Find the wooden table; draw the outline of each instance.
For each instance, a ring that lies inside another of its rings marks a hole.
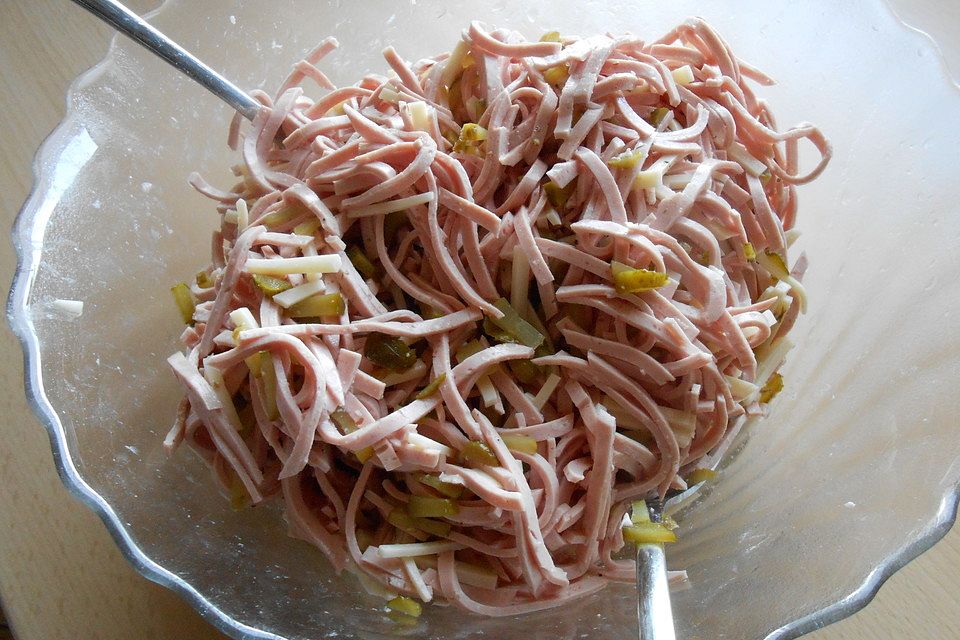
[[[4,323],[0,340],[0,386],[0,414],[5,417],[0,444],[0,595],[11,625],[19,640],[115,639],[190,640],[222,637],[177,596],[139,576],[121,556],[99,519],[66,492],[55,472],[47,437],[23,399],[20,347]],[[65,0],[4,0],[0,8],[0,146],[0,228],[8,230],[31,184],[31,160],[40,141],[62,118],[65,90],[74,77],[103,57],[110,35],[107,29]],[[810,636],[813,640],[960,639],[960,531],[955,530],[939,545],[893,577],[865,611]],[[902,7],[905,19],[925,26],[947,46],[956,77],[960,77],[960,46],[946,35],[960,33],[960,6]],[[15,264],[9,241],[0,242],[0,266],[6,291]],[[127,3],[140,12],[151,8],[151,1],[131,0]]]

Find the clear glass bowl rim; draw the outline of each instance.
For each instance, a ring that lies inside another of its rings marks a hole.
[[[283,636],[257,629],[242,623],[223,611],[190,584],[151,559],[128,534],[112,506],[83,479],[69,454],[67,436],[59,417],[46,395],[41,374],[39,341],[33,326],[28,305],[41,252],[32,242],[35,230],[47,222],[38,215],[44,190],[44,182],[51,177],[44,169],[63,147],[78,116],[71,106],[76,90],[100,77],[115,60],[119,34],[114,34],[104,57],[72,81],[65,95],[66,112],[62,120],[42,142],[32,161],[32,187],[13,224],[11,237],[17,260],[6,308],[8,324],[20,342],[23,354],[24,390],[28,404],[48,433],[55,468],[66,488],[101,519],[123,555],[142,576],[177,593],[207,621],[223,633],[238,639],[286,640]],[[878,564],[852,592],[830,604],[771,631],[763,640],[788,640],[796,638],[853,615],[870,603],[886,580],[943,538],[955,523],[960,502],[960,483],[950,488],[942,497],[937,511],[931,518],[923,534]],[[924,46],[930,47],[943,62],[937,43],[925,33],[900,21],[904,29],[924,35]],[[167,9],[172,0],[163,0],[156,8],[142,16],[148,21]],[[886,0],[881,0],[887,10],[895,13]]]

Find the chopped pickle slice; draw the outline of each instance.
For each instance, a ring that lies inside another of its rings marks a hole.
[[[469,142],[478,142],[486,140],[488,136],[488,133],[486,129],[478,124],[474,123],[465,123],[461,129],[460,139]]]
[[[467,462],[476,465],[499,466],[499,461],[490,448],[484,443],[476,441],[470,441],[464,447],[460,453],[462,459]]]
[[[279,418],[279,410],[276,403],[277,391],[277,382],[276,373],[272,357],[269,352],[261,352],[260,365],[260,374],[263,385],[263,391],[261,396],[268,419],[275,420]]]
[[[245,358],[245,362],[252,376],[257,377],[261,377],[262,363],[266,352],[260,351],[262,352],[257,352]]]
[[[484,318],[482,325],[483,332],[495,341],[501,343],[516,343],[517,341],[513,335],[494,324],[490,318]]]
[[[240,511],[252,505],[252,501],[248,493],[240,480],[234,475],[230,483],[229,494],[230,506],[235,511]]]
[[[555,209],[560,210],[564,209],[570,197],[573,193],[576,187],[576,180],[570,182],[567,186],[561,187],[552,181],[546,183],[543,188],[549,202]]]
[[[536,454],[538,449],[537,442],[534,438],[529,436],[503,435],[502,439],[509,450],[517,452],[524,453],[531,455]]]
[[[341,408],[336,410],[330,414],[331,418],[341,432],[346,435],[354,432],[359,428],[354,419],[350,416],[348,412]],[[367,446],[354,452],[358,460],[363,463],[370,459],[375,453],[372,447]]]
[[[185,282],[180,282],[170,288],[184,324],[193,325],[193,316],[195,308],[195,301],[192,293]]]
[[[278,226],[290,221],[301,213],[297,209],[290,207],[286,207],[271,213],[261,218],[259,223],[268,227],[273,227]]]
[[[446,374],[442,373],[441,375],[434,379],[419,392],[415,396],[416,399],[425,399],[431,396],[438,391],[439,388],[446,378]]]
[[[461,77],[457,77],[449,86],[447,92],[447,100],[449,109],[454,115],[456,117],[457,112],[462,110],[463,107],[461,81]]]
[[[311,236],[316,234],[320,227],[320,221],[316,219],[312,219],[297,225],[293,228],[293,232],[298,235]]]
[[[399,211],[394,211],[386,215],[384,219],[384,238],[386,246],[392,246],[398,231],[407,221],[407,214],[404,209]]]
[[[542,373],[541,367],[526,359],[522,360],[512,360],[508,362],[508,366],[519,381],[525,384],[530,384],[536,381]]]
[[[534,349],[544,342],[544,337],[535,327],[522,318],[519,314],[504,298],[499,298],[493,305],[504,314],[500,319],[490,318],[491,322],[511,335],[521,344]]]
[[[649,522],[639,522],[622,528],[624,540],[629,543],[638,544],[663,543],[671,543],[676,541],[676,534],[661,523]]]
[[[367,279],[373,278],[377,272],[376,267],[362,250],[356,246],[352,246],[347,249],[346,253],[352,264],[363,277]]]
[[[434,536],[442,538],[448,536],[452,528],[449,523],[427,518],[412,518],[415,527],[420,530]]]
[[[349,434],[355,431],[359,427],[346,410],[342,409],[337,409],[329,415],[342,434]]]
[[[622,263],[614,261],[611,265],[611,270],[616,290],[620,293],[635,293],[652,290],[664,286],[669,280],[667,274],[649,270],[632,268]]]
[[[400,373],[404,372],[411,368],[417,361],[417,353],[399,338],[376,332],[368,334],[364,348],[364,356],[376,365],[389,370]]]
[[[569,76],[569,68],[568,64],[561,64],[547,69],[543,72],[544,80],[552,85],[557,86],[565,84]]]
[[[659,126],[659,125],[670,111],[670,109],[665,107],[659,107],[652,112],[650,119],[651,124],[654,126]]]
[[[209,288],[214,286],[214,281],[206,271],[201,271],[196,274],[195,279],[197,285],[202,288]]]
[[[488,134],[486,129],[478,124],[468,122],[463,125],[457,142],[454,146],[453,151],[467,153],[472,152],[476,152],[483,141],[487,140]]]
[[[422,611],[421,604],[415,600],[404,596],[398,596],[387,602],[387,607],[392,611],[416,618],[420,616]]]
[[[447,483],[440,480],[437,475],[424,474],[418,478],[421,483],[432,488],[442,495],[454,499],[461,497],[463,493],[463,487],[459,485]]]
[[[252,278],[257,287],[266,294],[272,296],[292,288],[292,284],[287,279],[274,277],[269,275],[253,274]]]
[[[633,502],[631,510],[631,523],[636,524],[651,522],[648,509],[645,500],[638,500]]]
[[[768,380],[761,389],[759,400],[762,403],[768,403],[784,388],[783,377],[780,373],[774,373]]]
[[[422,304],[421,307],[421,316],[425,319],[435,319],[443,316],[442,312],[428,305]]]
[[[473,340],[466,343],[456,350],[455,357],[458,363],[462,362],[467,358],[481,351],[486,347],[478,340]]]
[[[446,498],[435,498],[415,495],[410,497],[406,510],[409,515],[415,518],[429,518],[442,517],[456,515],[459,511],[458,505],[450,499]]]
[[[394,508],[387,514],[387,521],[396,528],[412,536],[417,540],[421,542],[427,540],[429,536],[424,531],[417,528],[415,519],[408,514],[401,508]]]
[[[306,318],[328,316],[338,316],[344,313],[346,307],[344,299],[340,292],[327,294],[315,295],[308,298],[289,307],[286,311],[287,316],[293,318]]]
[[[782,256],[777,253],[769,251],[764,252],[766,259],[764,266],[767,267],[773,276],[780,280],[786,280],[790,276],[788,267]]]
[[[643,150],[633,150],[619,155],[607,161],[607,166],[614,168],[630,169],[635,167],[645,158]]]
[[[710,469],[704,468],[699,468],[691,472],[687,479],[687,482],[690,486],[701,483],[714,478],[718,475],[716,472]]]
[[[757,255],[754,247],[751,242],[746,242],[743,246],[743,250],[745,258],[750,261],[756,260]]]

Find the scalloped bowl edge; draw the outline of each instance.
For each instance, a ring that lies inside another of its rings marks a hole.
[[[67,437],[59,418],[46,396],[41,375],[39,346],[29,311],[28,303],[41,252],[29,241],[37,224],[38,205],[43,195],[45,183],[44,166],[62,146],[75,122],[75,114],[72,105],[75,91],[104,72],[114,60],[119,33],[112,37],[104,58],[73,80],[65,94],[65,116],[41,144],[32,161],[32,187],[14,222],[10,236],[18,259],[7,303],[7,321],[22,347],[25,395],[29,405],[48,433],[55,467],[67,490],[99,516],[123,555],[142,576],[179,594],[207,621],[224,633],[238,639],[285,640],[283,636],[259,630],[239,622],[214,605],[189,583],[150,559],[134,542],[109,504],[83,480],[69,455]],[[855,614],[871,602],[885,582],[895,573],[941,540],[955,523],[960,499],[960,485],[956,485],[942,498],[938,512],[923,535],[906,545],[873,570],[854,591],[836,602],[786,624],[768,633],[763,640],[788,640],[799,637]],[[946,70],[947,66],[938,43],[925,32],[904,22],[887,0],[882,0],[882,4],[910,34],[932,49]],[[164,0],[158,7],[142,16],[148,20],[162,13],[171,2]]]

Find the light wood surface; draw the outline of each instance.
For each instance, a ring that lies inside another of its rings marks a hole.
[[[68,494],[55,473],[47,437],[23,399],[20,347],[4,323],[0,343],[0,360],[8,365],[0,368],[0,413],[3,417],[0,441],[0,595],[10,624],[19,640],[116,639],[191,640],[223,637],[177,596],[139,576],[121,556],[99,519]],[[65,90],[74,77],[100,59],[105,52],[110,32],[66,0],[1,0],[0,11],[0,228],[8,230],[32,182],[31,159],[40,142],[62,117]],[[875,601],[859,614],[808,636],[814,640],[960,639],[960,531],[954,530],[936,547],[893,577],[881,590]],[[935,36],[960,33],[960,11],[955,5],[934,13],[903,7],[906,19],[926,25]],[[0,241],[0,268],[5,292],[15,265],[9,240]],[[151,8],[149,0],[127,1],[138,12]],[[947,54],[960,62],[956,44]]]

